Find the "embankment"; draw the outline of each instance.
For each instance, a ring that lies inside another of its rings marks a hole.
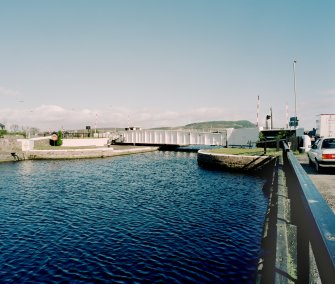
[[[100,147],[102,148],[82,149],[70,149],[48,150],[34,150],[28,151],[24,153],[26,158],[30,160],[40,160],[63,159],[77,159],[98,158],[111,157],[115,156],[124,155],[154,151],[158,150],[158,147],[137,147],[121,149],[115,149],[111,147]]]
[[[268,170],[272,171],[277,157],[264,155],[262,156],[255,156],[239,155],[223,154],[213,153],[207,150],[200,150],[198,153],[198,165],[208,168],[219,169],[239,172],[256,173],[262,173]]]
[[[10,137],[0,139],[0,162],[5,162],[25,160],[41,160],[64,159],[75,159],[98,158],[111,157],[115,156],[149,152],[158,150],[158,147],[120,146],[114,145],[114,147],[107,147],[107,139],[63,139],[63,146],[57,147],[49,147],[49,141],[50,137],[46,137],[29,139],[22,139],[22,137]]]

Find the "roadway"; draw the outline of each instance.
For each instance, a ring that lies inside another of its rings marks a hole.
[[[307,154],[302,154],[304,155],[297,155],[296,157],[304,169],[315,185],[335,214],[335,169],[327,169],[325,170],[320,174],[317,173],[314,167],[309,165]]]

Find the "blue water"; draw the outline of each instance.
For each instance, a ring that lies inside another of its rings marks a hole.
[[[253,176],[205,170],[197,166],[196,154],[167,152],[150,153],[102,159],[57,161],[30,161],[0,164],[0,252],[0,283],[7,283],[227,283],[252,283],[260,251],[260,244],[267,203],[267,198],[262,191],[263,179]]]

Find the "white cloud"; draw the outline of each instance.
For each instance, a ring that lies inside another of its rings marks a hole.
[[[331,89],[322,90],[321,93],[320,91],[321,95],[333,95],[331,96],[335,95],[335,88],[333,88]]]
[[[62,128],[68,130],[83,129],[89,124],[92,128],[118,127],[136,126],[144,128],[148,128],[169,126],[174,127],[196,122],[222,120],[248,120],[252,122],[256,122],[256,111],[251,108],[246,109],[214,107],[204,107],[191,109],[178,110],[164,110],[155,108],[132,109],[117,107],[105,107],[100,109],[96,108],[89,109],[89,108],[78,109],[74,108],[67,108],[57,105],[41,105],[34,108],[16,109],[0,109],[0,122],[8,125],[13,124],[26,127],[36,127],[42,130],[58,130]],[[321,113],[334,113],[335,97],[325,96],[321,98],[319,97],[312,101],[307,101],[299,104],[298,111],[298,116],[300,120],[300,125],[307,130],[312,129],[315,125],[316,116]],[[274,120],[274,126],[280,128],[285,126],[285,111],[279,109],[273,112]],[[265,111],[259,119],[262,126],[265,122]]]
[[[239,112],[227,111],[222,108],[216,107],[189,109],[178,111],[164,110],[151,108],[141,109],[129,109],[125,108],[111,107],[100,109],[69,109],[56,105],[41,105],[34,108],[19,109],[0,109],[0,121],[6,120],[8,124],[17,124],[20,126],[36,127],[42,130],[57,130],[62,128],[67,129],[82,129],[89,125],[92,127],[118,127],[137,126],[147,128],[166,126],[179,126],[195,122],[214,120],[228,120],[249,119],[244,116],[246,112]]]
[[[0,96],[9,97],[15,97],[19,96],[19,92],[15,90],[9,89],[2,86],[0,86]]]

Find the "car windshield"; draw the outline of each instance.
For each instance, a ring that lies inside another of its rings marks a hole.
[[[335,138],[331,138],[333,139],[325,139],[322,144],[322,148],[325,149],[335,149]]]

